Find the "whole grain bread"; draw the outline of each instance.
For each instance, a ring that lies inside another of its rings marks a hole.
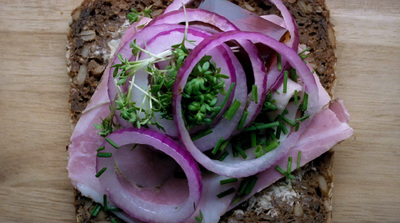
[[[67,51],[67,69],[71,82],[70,97],[69,101],[71,106],[71,121],[72,127],[76,124],[95,90],[108,63],[112,50],[116,48],[120,39],[128,25],[126,15],[132,7],[141,12],[146,6],[152,5],[152,16],[154,17],[162,13],[164,8],[173,0],[84,0],[82,4],[71,13],[70,30],[68,34]],[[331,203],[333,182],[333,158],[334,152],[331,150],[294,173],[295,179],[287,182],[284,178],[260,192],[250,199],[227,213],[221,218],[220,222],[330,222],[332,207]],[[324,0],[284,0],[285,4],[293,15],[299,28],[300,42],[311,48],[308,60],[318,75],[324,88],[332,95],[334,89],[336,76],[334,70],[336,61],[335,50],[335,35]],[[91,200],[82,196],[77,190],[75,204],[77,222],[106,222],[115,217],[111,214],[102,212],[94,218],[90,213],[95,205]],[[267,1],[255,0],[231,0],[232,2],[257,14],[279,14],[278,10]],[[196,6],[199,2],[194,2],[192,6]]]

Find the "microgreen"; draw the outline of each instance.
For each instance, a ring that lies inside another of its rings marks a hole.
[[[117,93],[114,104],[110,108],[110,117],[103,120],[101,125],[96,125],[96,128],[103,129],[98,133],[105,137],[119,127],[112,122],[116,111],[119,111],[121,117],[130,123],[135,127],[139,128],[143,126],[154,125],[160,129],[165,131],[164,127],[160,124],[156,118],[155,113],[159,111],[161,118],[173,120],[172,103],[172,90],[177,73],[186,58],[190,54],[185,44],[194,42],[187,39],[188,22],[187,22],[183,40],[178,44],[171,46],[171,48],[158,54],[154,54],[146,49],[146,45],[142,46],[135,40],[130,43],[130,47],[134,56],[136,56],[136,60],[130,61],[119,53],[118,58],[120,63],[113,65],[114,70],[113,75]],[[220,73],[221,69],[217,67],[211,56],[206,55],[198,62],[190,75],[183,91],[182,110],[186,123],[190,123],[188,127],[207,123],[212,121],[208,118],[218,112],[222,109],[217,106],[218,101],[217,94],[225,94],[225,79],[230,77]],[[136,73],[141,70],[145,71],[149,76],[149,86],[138,86],[135,82]],[[144,94],[142,102],[132,101],[133,89]],[[156,64],[160,62],[168,62],[169,64],[164,69],[160,69]],[[138,59],[141,54],[147,54],[146,59]],[[137,11],[132,10],[133,15],[130,16],[134,18],[138,15]],[[145,10],[143,15],[149,12]]]
[[[190,128],[196,125],[206,124],[207,118],[213,116],[215,113],[220,111],[220,107],[217,106],[218,101],[217,97],[219,94],[226,95],[225,88],[225,79],[230,77],[220,73],[221,69],[217,67],[211,56],[206,55],[197,63],[189,76],[183,91],[182,104],[182,112],[185,118],[185,123],[187,123],[187,127]]]
[[[131,13],[129,13],[128,12],[127,17],[130,23],[131,24],[139,21],[141,17],[150,17],[150,15],[152,12],[151,7],[152,7],[151,5],[147,7],[141,12],[136,11],[138,10],[132,9],[131,8]]]

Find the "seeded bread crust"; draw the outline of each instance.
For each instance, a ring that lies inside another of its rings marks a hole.
[[[108,63],[111,51],[117,44],[127,26],[126,15],[132,7],[141,12],[146,6],[152,5],[153,17],[161,14],[163,10],[172,0],[84,0],[82,4],[71,13],[70,30],[68,34],[67,51],[67,69],[71,82],[70,97],[69,101],[71,106],[71,121],[72,127],[76,124],[100,81],[103,72]],[[294,173],[295,179],[289,182],[283,179],[270,186],[226,214],[221,218],[220,222],[331,222],[333,175],[333,149]],[[336,80],[334,69],[336,61],[335,48],[336,43],[333,27],[329,19],[329,12],[326,7],[324,0],[284,0],[285,4],[291,12],[295,19],[299,28],[300,42],[311,48],[308,60],[320,78],[322,84],[332,96]],[[86,198],[76,191],[75,202],[77,223],[100,222],[109,222],[114,215],[102,212],[95,217],[89,215],[95,205],[90,199]],[[233,2],[257,14],[279,14],[278,10],[267,1],[255,0],[230,0]]]

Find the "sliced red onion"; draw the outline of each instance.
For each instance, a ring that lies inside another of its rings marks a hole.
[[[221,16],[215,13],[200,9],[186,9],[186,12],[183,10],[172,11],[168,13],[162,15],[153,20],[149,24],[149,26],[166,23],[169,24],[178,24],[184,22],[199,22],[203,23],[208,24],[215,27],[221,31],[225,31],[240,30],[232,22]],[[238,42],[245,50],[249,57],[252,62],[252,67],[255,81],[254,84],[258,86],[258,99],[263,102],[265,95],[263,93],[266,85],[267,79],[265,72],[265,68],[263,63],[260,58],[256,47],[250,41],[246,40],[247,41],[240,41]],[[261,104],[257,104],[248,99],[248,105],[246,109],[248,111],[248,115],[245,121],[244,126],[246,126],[252,122],[255,118],[258,113],[261,109]],[[198,144],[206,143],[201,146],[201,150],[208,148],[210,143],[214,144],[216,140],[208,141],[202,138],[200,143],[195,143]],[[251,99],[252,92],[247,96]],[[283,33],[279,34],[283,36]]]
[[[121,45],[115,55],[121,54],[122,57],[130,60],[131,61],[136,59],[133,55],[130,43],[135,40],[138,45],[144,47],[146,46],[147,42],[157,37],[160,33],[171,32],[178,29],[183,30],[181,25],[163,24],[165,25],[158,25],[150,27],[146,26],[146,28],[137,33],[132,32],[133,36],[129,37],[124,36],[125,42],[122,42]],[[108,93],[111,103],[113,103],[117,92],[115,81],[113,76],[114,68],[107,68],[110,74],[108,80]],[[147,74],[144,72],[139,72],[137,82],[141,83],[140,86],[145,87],[147,86],[148,82]],[[121,126],[127,128],[133,126],[128,121],[120,117],[120,112],[116,111],[117,116],[116,117]],[[196,31],[195,39],[199,41],[210,35],[200,31]],[[135,89],[136,95],[141,104],[143,93]],[[177,134],[175,128],[166,128],[170,130],[169,135],[177,137]],[[109,62],[109,67],[116,64],[120,63],[120,61],[116,56],[110,64]],[[190,35],[195,31],[191,27],[188,31]],[[172,45],[176,44],[180,42],[180,40],[176,40],[176,42]],[[162,45],[163,47],[168,46],[166,45]],[[172,127],[174,126],[171,124]]]
[[[298,50],[299,42],[299,36],[298,31],[295,20],[294,19],[287,8],[286,7],[282,2],[281,0],[270,0],[271,3],[275,4],[275,5],[279,11],[280,10],[282,16],[284,21],[285,27],[289,32],[291,37],[290,40],[285,44],[294,50],[296,51]],[[290,68],[287,61],[285,57],[282,57],[281,63],[282,67],[281,71],[278,70],[276,66],[272,68],[269,72],[269,74],[267,88],[272,90],[271,91],[277,90],[276,89],[282,84],[283,80],[283,72],[288,69]]]
[[[164,14],[172,11],[181,9],[183,5],[186,5],[192,2],[194,0],[175,0],[164,10]]]
[[[136,43],[143,48],[145,47],[154,54],[157,54],[170,49],[170,46],[178,44],[182,41],[186,27],[179,25],[167,25],[156,25],[150,26],[143,30],[133,37],[131,39],[137,38]],[[231,77],[225,81],[225,87],[227,91],[230,86],[231,82],[236,82],[237,77],[236,70],[232,67],[231,56],[227,56],[226,52],[231,50],[227,46],[217,48],[209,53],[213,58],[213,60],[222,68],[221,72]],[[172,120],[162,119],[160,115],[156,113],[156,117],[160,124],[165,128],[166,134],[172,137],[177,137],[176,128]],[[204,38],[210,36],[209,34],[198,29],[189,27],[188,32],[188,39],[194,41],[197,43],[201,42]],[[148,87],[148,78],[146,72],[137,72],[135,82],[138,86],[146,90]],[[109,89],[108,91],[110,99],[115,97],[116,93],[114,78],[110,74],[109,81]],[[140,90],[134,89],[132,100],[140,104],[143,99],[144,95]],[[121,48],[121,52],[132,60],[137,59],[131,55],[126,47],[130,48],[128,42]],[[129,122],[119,116],[119,111],[116,111],[117,115],[117,119],[121,125],[126,128],[132,126]],[[158,32],[151,37],[147,35],[148,30],[155,30]],[[232,101],[232,97],[231,96],[223,109],[225,111]],[[194,47],[191,43],[186,45],[189,50]],[[241,77],[241,84],[245,84],[245,77]],[[150,126],[150,128],[162,132],[155,126]],[[144,59],[149,56],[145,54],[141,54],[144,55],[139,59]],[[238,91],[243,95],[248,92]],[[207,146],[214,142],[212,141],[207,144],[203,146]],[[241,89],[245,89],[244,85]],[[239,75],[242,76],[243,72]],[[221,102],[222,98],[218,101]],[[219,116],[215,119],[218,120]]]
[[[225,0],[205,0],[200,4],[199,9],[203,9],[217,14],[224,17],[231,22],[242,31],[260,32],[273,38],[279,41],[283,35],[288,31],[282,27],[262,18],[259,16],[229,1]]]
[[[194,144],[201,151],[206,151],[214,147],[217,142],[219,141],[220,137],[229,138],[236,129],[237,127],[237,123],[241,120],[241,115],[246,107],[247,91],[246,80],[246,76],[242,66],[238,60],[233,53],[228,49],[225,53],[224,58],[230,69],[233,74],[235,74],[235,80],[231,82],[236,84],[234,89],[231,94],[230,101],[227,102],[225,108],[221,110],[216,119],[217,123],[210,126],[213,132],[223,132],[223,134],[215,134],[213,133],[196,140]],[[237,112],[230,121],[222,117],[227,108],[231,105],[232,99],[235,99],[241,103],[241,104]],[[221,66],[221,64],[216,62],[217,66]],[[226,87],[229,87],[229,83],[226,83]]]
[[[132,217],[145,221],[156,222],[181,222],[191,216],[199,202],[202,190],[201,175],[196,162],[187,151],[172,139],[155,131],[143,128],[139,129],[130,128],[116,131],[107,137],[107,138],[118,145],[118,150],[106,142],[104,143],[105,149],[98,153],[110,153],[113,155],[108,158],[97,157],[96,169],[99,171],[105,167],[106,171],[99,177],[100,184],[106,189],[107,197],[116,205]],[[136,178],[139,176],[149,176],[149,169],[153,172],[162,169],[164,164],[154,163],[148,165],[155,165],[150,167],[144,162],[149,160],[145,157],[152,154],[159,156],[160,152],[173,159],[181,168],[186,176],[186,180],[173,177],[165,178],[172,174],[167,171],[157,175],[162,177],[159,182],[159,186],[154,187],[154,181],[150,180],[146,181],[146,177]],[[134,167],[146,168],[141,173],[134,169]],[[132,149],[134,145],[138,145],[140,151],[136,151]],[[145,181],[149,185],[143,186],[141,181]],[[125,171],[127,170],[135,170],[134,174]]]
[[[157,54],[170,49],[170,46],[180,43],[184,37],[185,28],[183,27],[177,29],[160,33],[150,40],[147,44],[147,50],[155,54]],[[230,51],[228,47],[222,46],[210,51],[208,55],[212,56],[212,60],[221,68],[221,73],[226,74],[229,78],[225,80],[225,90],[227,91],[232,83],[237,83],[237,76],[236,71],[232,64],[230,56],[228,56],[227,51]],[[177,137],[178,135],[176,128],[173,120],[161,119],[161,114],[155,114],[158,121],[166,130],[166,134],[172,137]],[[200,31],[196,29],[188,29],[188,34],[187,38],[197,44],[210,35]],[[224,111],[231,104],[233,96],[231,96],[222,110]],[[224,96],[222,94],[219,98],[217,106],[222,102]],[[186,44],[187,49],[192,49],[195,47],[191,44]],[[143,55],[140,59],[144,59],[148,57],[147,53]],[[150,126],[150,128],[159,131],[156,126]],[[147,85],[143,85],[142,88],[147,89]],[[244,72],[240,74],[242,76]],[[245,95],[248,92],[244,92]],[[217,117],[218,120],[221,117]],[[205,143],[204,146],[208,146]],[[164,67],[160,67],[161,69]],[[243,81],[243,77],[241,80]],[[245,84],[245,78],[244,81]]]
[[[348,111],[344,108],[342,100],[333,100],[330,105],[325,107],[315,115],[307,129],[301,134],[296,143],[285,156],[275,163],[273,167],[269,168],[264,171],[257,174],[258,180],[251,193],[242,198],[240,202],[230,204],[227,210],[229,210],[240,204],[241,202],[246,200],[258,192],[272,184],[284,176],[282,174],[275,170],[275,166],[278,165],[286,169],[288,157],[292,157],[293,162],[291,171],[294,171],[297,167],[297,163],[299,151],[301,151],[300,166],[302,166],[315,159],[330,149],[339,142],[348,138],[353,134],[353,130],[347,123],[349,116]]]
[[[308,68],[293,49],[269,37],[259,33],[255,33],[235,31],[228,32],[216,34],[200,43],[192,52],[179,72],[174,87],[174,98],[173,102],[175,119],[179,135],[181,141],[197,161],[206,168],[211,171],[218,174],[230,177],[244,177],[253,175],[269,167],[289,151],[309,123],[309,119],[303,122],[297,132],[292,132],[285,141],[281,143],[279,147],[259,158],[236,163],[230,163],[211,159],[197,148],[191,139],[182,117],[181,106],[181,95],[179,89],[182,89],[186,82],[188,73],[202,56],[208,51],[228,41],[235,40],[239,41],[250,40],[255,43],[260,43],[266,45],[287,58],[291,66],[296,69],[298,74],[303,81],[305,86],[305,90],[309,95],[307,111],[304,114],[312,116],[316,113],[318,106],[318,91],[316,83],[312,74]],[[213,134],[223,135],[223,132],[214,132]]]
[[[187,21],[188,23],[195,22],[199,22],[203,23],[208,24],[217,28],[221,31],[239,30],[235,25],[224,17],[215,13],[210,12],[202,9],[187,9],[185,10],[180,10],[172,11],[168,13],[161,15],[151,21],[148,25],[150,26],[154,25],[169,24],[179,24]]]

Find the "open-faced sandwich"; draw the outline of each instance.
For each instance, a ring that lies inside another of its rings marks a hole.
[[[287,222],[329,222],[331,218],[332,176],[332,146],[352,135],[353,131],[348,125],[349,115],[341,100],[333,99],[335,55],[335,35],[323,0],[269,0],[206,0],[200,1],[178,0],[85,0],[72,13],[67,49],[68,72],[71,79],[70,103],[73,132],[68,150],[69,154],[68,170],[71,181],[77,191],[76,204],[77,222]]]

